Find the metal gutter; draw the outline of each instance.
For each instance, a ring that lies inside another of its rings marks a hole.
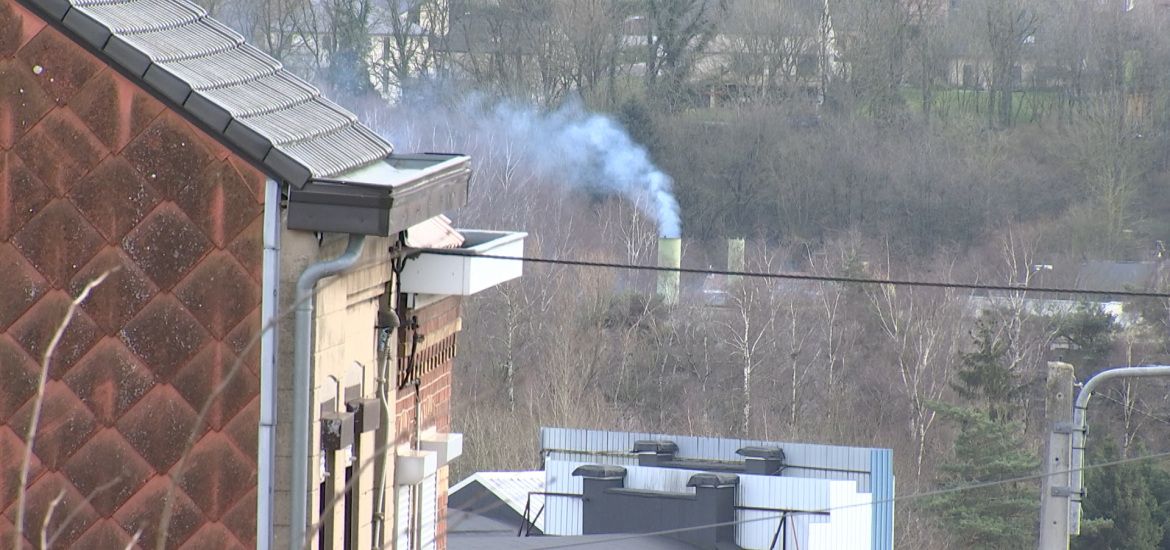
[[[257,461],[257,550],[268,550],[272,547],[274,483],[275,468],[277,371],[276,358],[279,332],[276,328],[277,311],[279,306],[280,238],[280,219],[281,185],[272,179],[266,178],[263,218],[263,244],[260,353],[260,402]]]
[[[366,235],[350,234],[346,251],[336,258],[309,265],[298,279],[296,290],[294,340],[292,442],[292,464],[291,468],[289,546],[291,550],[300,550],[305,547],[305,538],[308,521],[308,508],[307,504],[309,479],[308,461],[310,453],[310,403],[315,287],[321,279],[342,273],[354,265],[361,255]]]

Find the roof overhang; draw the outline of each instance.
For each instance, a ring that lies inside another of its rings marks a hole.
[[[384,236],[390,236],[441,213],[466,205],[471,172],[470,157],[456,154],[425,153],[408,155],[393,154],[382,160],[329,179],[312,179],[301,188],[289,188],[287,225],[289,229]]]

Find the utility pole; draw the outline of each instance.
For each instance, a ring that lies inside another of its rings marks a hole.
[[[1084,457],[1087,427],[1087,407],[1093,392],[1101,383],[1118,378],[1145,377],[1170,377],[1170,365],[1151,365],[1105,368],[1085,381],[1073,402],[1072,391],[1074,376],[1072,366],[1065,363],[1049,362],[1046,395],[1046,418],[1049,436],[1045,457],[1045,474],[1041,498],[1041,524],[1039,550],[1068,550],[1070,536],[1080,534],[1081,502],[1084,495],[1083,484]]]
[[[1073,394],[1074,370],[1071,364],[1060,362],[1048,362],[1045,410],[1049,436],[1045,452],[1045,476],[1042,483],[1041,506],[1041,520],[1039,550],[1067,550],[1069,546],[1069,528],[1071,485],[1071,460],[1073,424]]]

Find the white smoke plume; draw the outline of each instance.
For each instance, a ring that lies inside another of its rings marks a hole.
[[[580,189],[624,197],[657,222],[660,236],[678,237],[681,232],[678,204],[672,192],[672,179],[653,164],[646,149],[634,141],[620,124],[605,115],[588,112],[577,102],[571,102],[551,112],[542,112],[531,106],[513,102],[492,101],[478,95],[469,95],[453,101],[414,103],[402,106],[384,125],[385,134],[400,151],[423,147],[443,146],[428,135],[438,126],[468,142],[486,138],[505,139],[526,153],[527,164],[546,179],[560,182]]]

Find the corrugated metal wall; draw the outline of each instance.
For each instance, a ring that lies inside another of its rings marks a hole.
[[[784,450],[789,467],[783,476],[742,476],[736,505],[806,510],[841,509],[844,513],[834,513],[830,527],[828,517],[803,514],[789,516],[786,531],[790,548],[812,549],[814,543],[823,548],[893,549],[893,504],[887,501],[893,497],[892,454],[891,450],[736,439],[553,428],[541,428],[541,443],[546,458],[546,491],[581,494],[582,480],[571,475],[576,467],[585,464],[613,464],[627,467],[626,487],[677,492],[694,492],[685,486],[693,470],[637,467],[637,457],[630,452],[636,440],[667,439],[679,445],[678,456],[684,458],[738,462],[743,460],[735,451],[746,446],[779,446]],[[778,513],[741,510],[737,512],[737,544],[745,548],[767,548],[779,525]],[[552,535],[575,535],[581,533],[582,505],[578,498],[548,496],[545,513],[546,533]],[[809,528],[815,524],[827,524],[823,527]]]

